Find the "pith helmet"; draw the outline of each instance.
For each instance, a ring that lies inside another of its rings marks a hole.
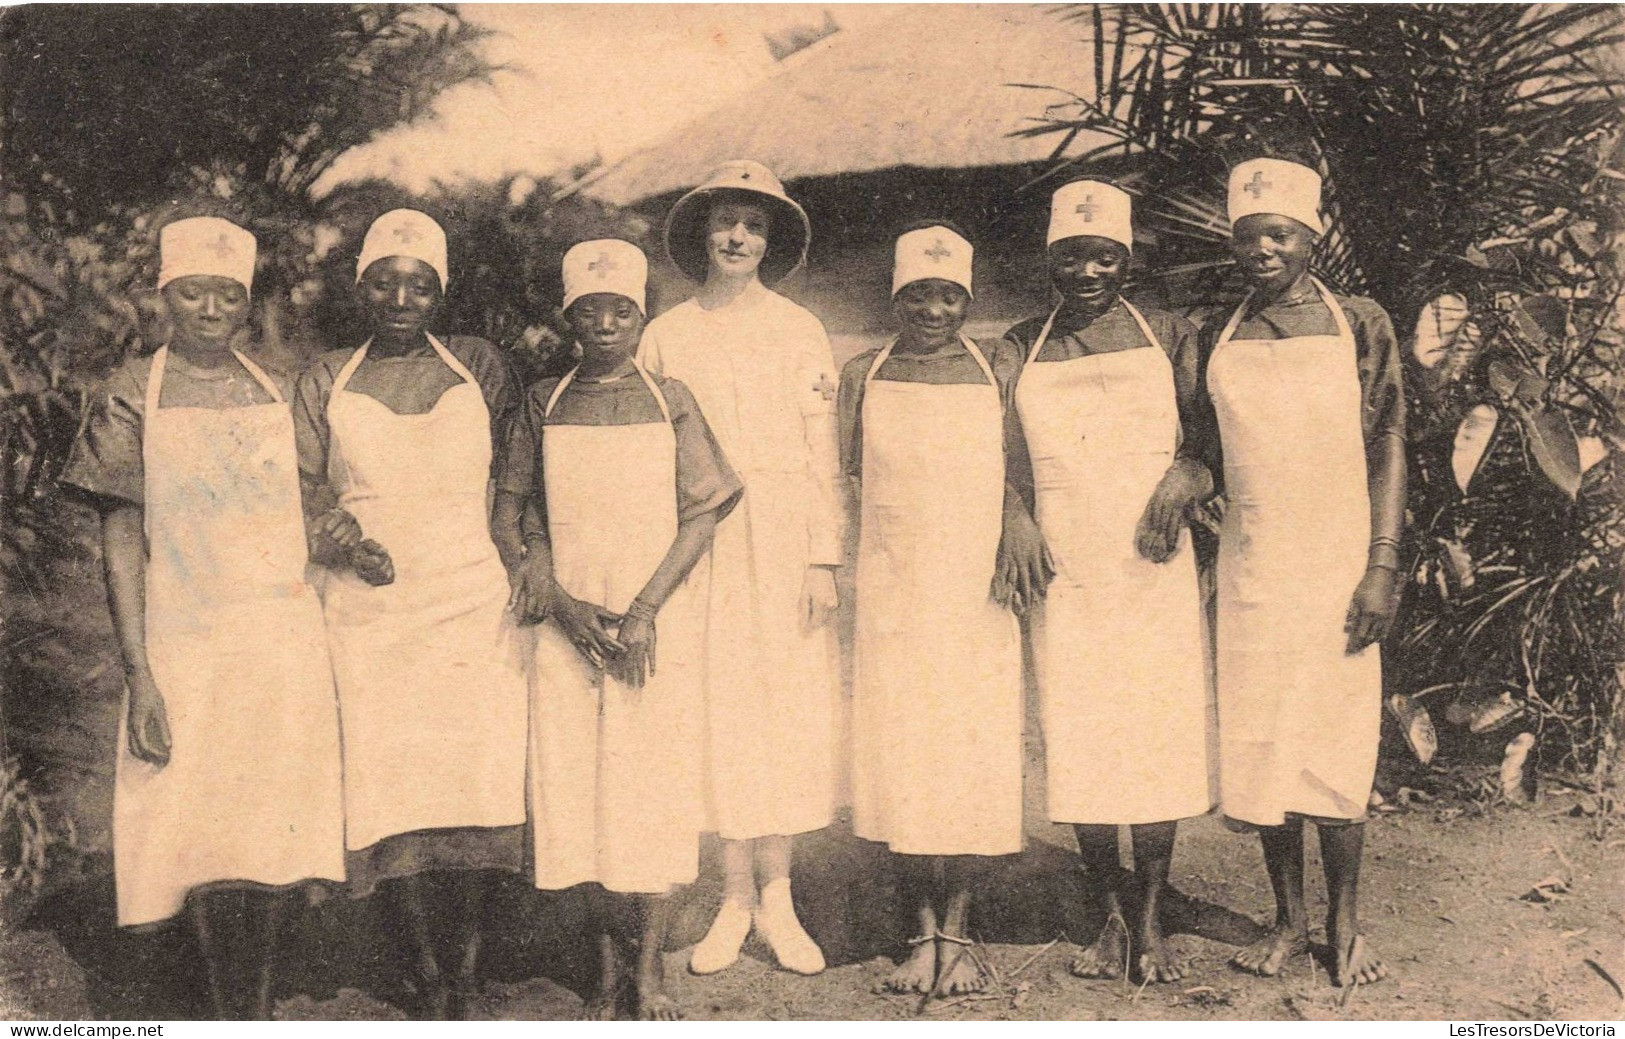
[[[672,262],[686,275],[696,281],[704,281],[708,267],[704,228],[712,203],[720,197],[745,195],[747,201],[765,203],[771,217],[767,251],[758,273],[763,284],[773,286],[804,264],[811,233],[809,220],[803,208],[788,196],[777,176],[762,164],[748,160],[730,160],[715,168],[703,183],[680,198],[673,206],[665,223],[665,247]]]

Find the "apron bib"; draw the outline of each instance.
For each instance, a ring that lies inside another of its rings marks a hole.
[[[290,408],[273,382],[245,355],[233,354],[274,399],[268,404],[220,409],[158,407],[169,350],[155,353],[146,391],[142,447],[148,559],[146,565],[146,644],[156,684],[164,700],[173,743],[171,762],[159,769],[130,755],[121,710],[114,798],[114,858],[119,924],[136,925],[166,919],[180,910],[189,889],[212,882],[244,881],[277,886],[311,878],[344,879],[339,722],[319,603],[305,576],[307,553]]]
[[[672,594],[657,618],[656,673],[640,691],[628,689],[587,662],[552,620],[538,626],[531,689],[532,717],[530,771],[536,887],[556,890],[591,881],[618,892],[661,893],[697,879],[699,834],[705,819],[701,786],[702,700],[699,672],[703,602],[692,577]],[[663,561],[677,532],[676,445],[666,398],[640,365],[637,372],[657,401],[666,421],[625,425],[544,425],[541,433],[548,528],[556,580],[570,595],[621,614]],[[546,406],[547,415],[576,374],[573,369],[557,386]]]
[[[865,379],[860,543],[857,568],[856,649],[853,719],[854,827],[857,836],[886,843],[897,853],[930,855],[1016,853],[1022,846],[1023,683],[1018,620],[989,598],[1001,535],[1004,487],[1003,412],[993,372],[973,342],[963,340],[988,379],[985,385],[933,385],[874,379],[896,341],[878,354]]]
[[[1370,507],[1355,338],[1338,302],[1317,280],[1315,285],[1335,319],[1338,333],[1277,340],[1233,340],[1246,303],[1229,320],[1209,361],[1208,380],[1223,443],[1227,502],[1217,569],[1217,679],[1220,732],[1221,807],[1227,816],[1256,825],[1281,825],[1287,813],[1334,819],[1363,818],[1374,778],[1380,725],[1381,673],[1378,647],[1347,655],[1344,627],[1351,597],[1365,570],[1370,537]]]
[[[446,391],[427,414],[398,415],[372,397],[343,390],[369,348],[359,347],[336,379],[329,402],[331,482],[365,534],[385,547],[395,563],[395,583],[374,588],[348,570],[331,575],[324,604],[343,721],[347,847],[357,851],[390,836],[428,828],[512,826],[524,823],[527,708],[522,643],[506,611],[509,585],[486,520],[491,458],[490,418],[479,387],[469,370],[432,335],[430,345],[464,382]]]
[[[1181,431],[1172,366],[1140,312],[1125,300],[1124,306],[1140,327],[1148,346],[1060,361],[1037,362],[1054,320],[1053,312],[1027,358],[1014,398],[1034,468],[1038,523],[1054,558],[1057,573],[1030,621],[1046,748],[1048,818],[1061,823],[1131,824],[1167,821],[1199,815],[1211,809],[1217,794],[1209,740],[1215,736],[1207,679],[1196,567],[1186,531],[1174,558],[1160,565],[1143,559],[1134,548],[1135,530],[1148,502],[1173,459]]]

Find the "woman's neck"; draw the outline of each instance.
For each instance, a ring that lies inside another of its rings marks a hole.
[[[377,334],[373,336],[369,350],[369,355],[375,357],[404,357],[430,349],[427,333],[420,331],[406,335]]]
[[[1255,290],[1251,308],[1254,312],[1266,306],[1293,301],[1315,292],[1314,284],[1308,271],[1305,271],[1290,283],[1280,289],[1272,290],[1262,287]]]
[[[604,382],[613,381],[631,374],[636,370],[632,354],[613,358],[584,356],[577,369],[577,380],[592,382]]]
[[[187,365],[193,368],[204,370],[216,369],[237,364],[235,356],[229,343],[204,342],[182,339],[176,339],[169,344],[170,354],[179,358]]]
[[[897,342],[892,351],[893,355],[903,355],[917,357],[935,357],[956,353],[961,349],[960,334],[958,329],[948,333],[928,334],[911,327],[905,327],[900,330]]]
[[[1063,301],[1057,311],[1052,328],[1068,332],[1075,332],[1086,328],[1114,307],[1120,297],[1114,294],[1103,301],[1090,304],[1078,302],[1069,298]]]
[[[758,276],[754,271],[750,275],[738,276],[720,273],[713,269],[702,286],[697,297],[702,308],[709,310],[719,308],[733,302],[755,286],[761,285]]]

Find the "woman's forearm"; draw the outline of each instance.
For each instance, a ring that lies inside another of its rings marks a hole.
[[[317,565],[335,569],[348,565],[348,560],[340,546],[317,529],[317,522],[337,505],[337,497],[327,482],[300,472],[301,505],[304,516],[307,540],[307,549],[311,562]]]
[[[142,506],[124,505],[103,513],[101,522],[104,566],[111,614],[127,676],[151,678],[151,672],[146,645],[145,620],[145,541]]]
[[[658,612],[673,592],[686,578],[711,545],[717,523],[716,513],[712,511],[681,522],[671,545],[662,561],[635,600],[652,613]]]
[[[1399,546],[1405,520],[1407,471],[1406,444],[1402,434],[1391,430],[1378,437],[1368,449],[1368,485],[1371,504],[1371,537],[1367,566],[1383,566],[1397,571],[1399,566]]]
[[[522,524],[526,503],[517,495],[500,489],[495,492],[490,525],[491,536],[505,567],[511,572],[517,567],[526,554]]]

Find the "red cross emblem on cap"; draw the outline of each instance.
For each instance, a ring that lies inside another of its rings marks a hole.
[[[1084,222],[1091,222],[1098,208],[1091,195],[1086,195],[1081,203],[1075,207],[1075,213],[1083,215]]]
[[[418,228],[408,225],[397,225],[391,232],[392,237],[403,245],[408,245],[416,242],[423,236]]]
[[[618,269],[619,265],[614,262],[606,252],[601,252],[596,259],[588,263],[587,270],[596,272],[600,278],[608,277],[609,272]]]
[[[1267,188],[1273,187],[1273,183],[1263,179],[1262,170],[1254,172],[1252,179],[1243,186],[1243,190],[1252,194],[1255,199],[1259,199]]]
[[[230,238],[226,232],[222,231],[206,248],[217,257],[223,260],[229,258],[234,255],[235,251]]]
[[[942,239],[939,238],[934,241],[932,248],[925,251],[924,255],[931,257],[934,262],[941,262],[953,253],[947,248]]]

